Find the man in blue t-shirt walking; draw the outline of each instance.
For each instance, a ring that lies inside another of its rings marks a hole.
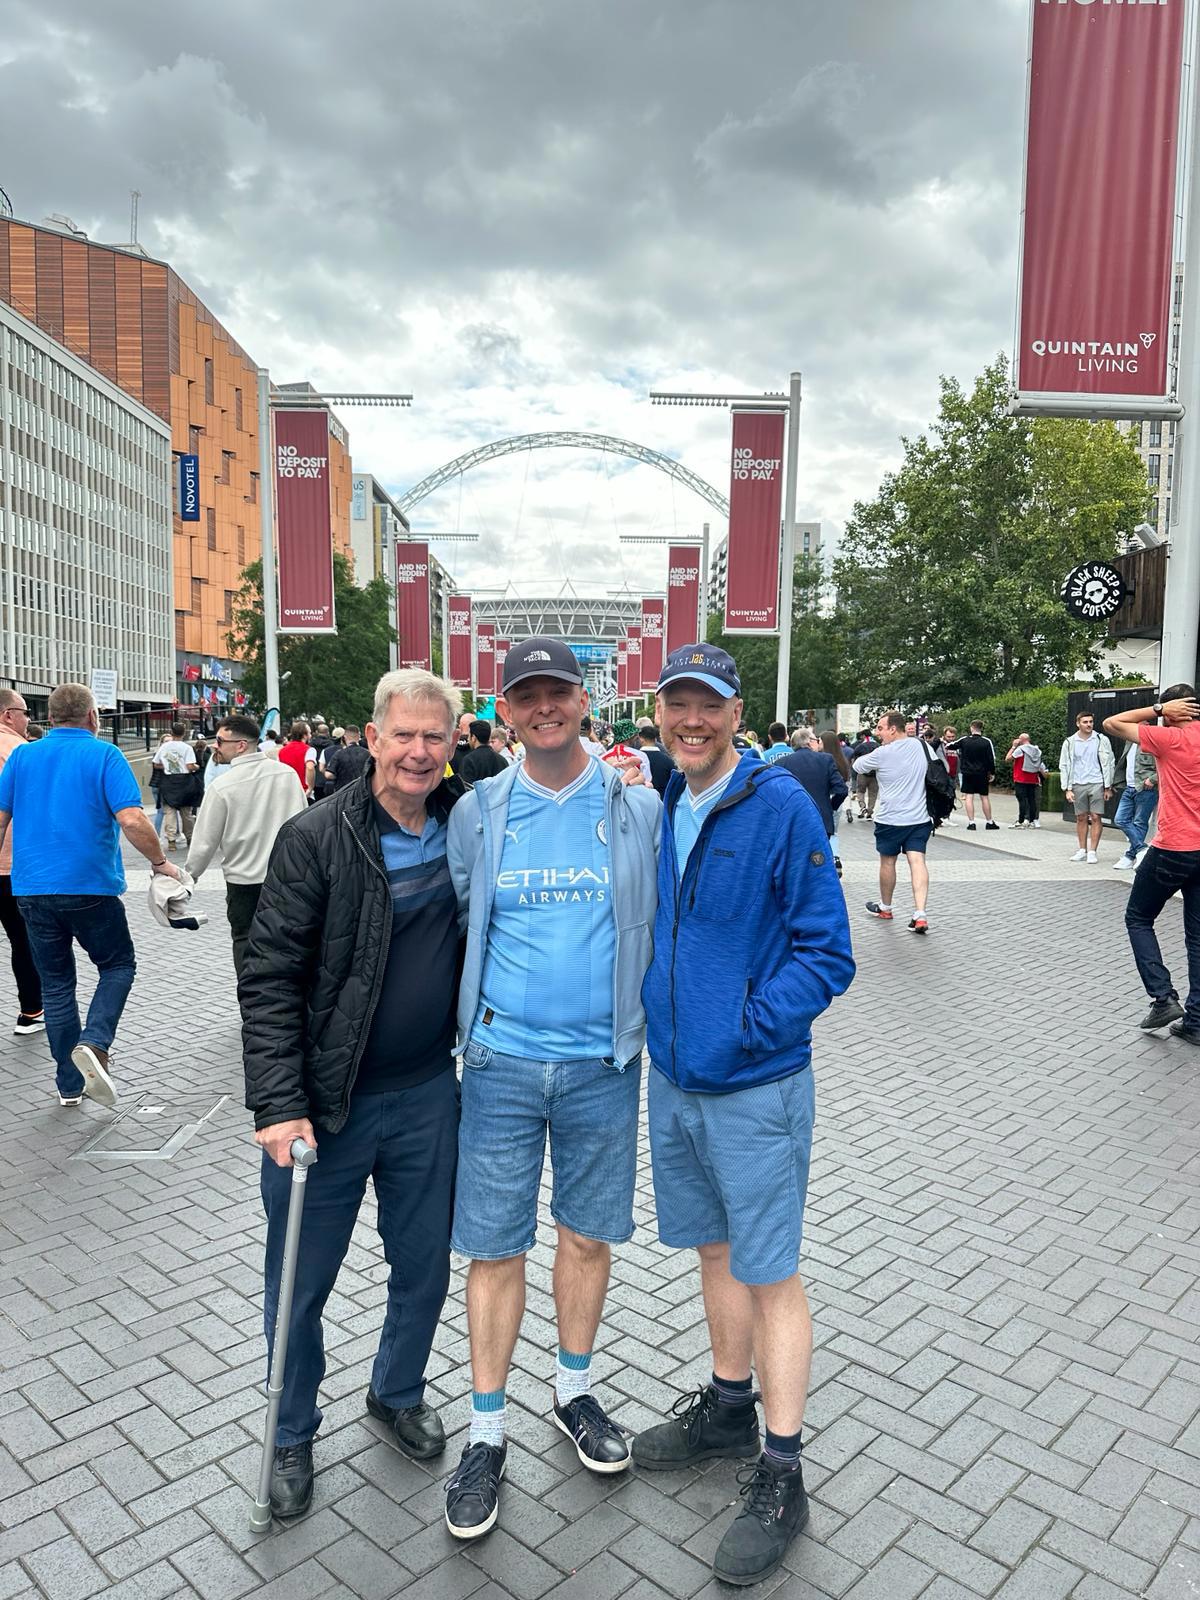
[[[111,1108],[117,1101],[108,1055],[136,972],[135,958],[121,897],[127,887],[120,852],[121,833],[149,861],[154,872],[178,878],[179,870],[167,861],[155,829],[143,810],[140,788],[127,759],[115,745],[98,739],[99,716],[93,694],[84,684],[65,684],[52,691],[48,704],[50,730],[44,739],[14,749],[0,772],[0,844],[11,826],[13,834],[12,891],[23,917],[42,984],[47,1036],[55,1062],[59,1104],[77,1106],[84,1094]],[[73,943],[78,941],[98,970],[98,982],[82,1028],[78,1011]]]
[[[470,1259],[467,1295],[473,1388],[469,1439],[447,1489],[446,1526],[460,1540],[481,1537],[495,1524],[506,1457],[506,1385],[525,1301],[525,1257],[536,1239],[538,1197],[548,1130],[554,1176],[551,1211],[558,1230],[553,1285],[559,1342],[552,1422],[573,1440],[582,1465],[597,1473],[619,1473],[631,1462],[628,1443],[591,1391],[590,1362],[608,1283],[611,1246],[631,1238],[644,1015],[639,993],[650,956],[661,804],[635,768],[628,778],[591,755],[579,740],[588,701],[578,660],[559,639],[530,638],[508,651],[498,709],[525,747],[524,761],[476,784],[450,817],[448,858],[468,933],[457,1020],[463,1063],[458,1175],[451,1247]]]

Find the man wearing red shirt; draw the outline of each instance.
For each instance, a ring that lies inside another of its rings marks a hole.
[[[1158,761],[1159,793],[1158,831],[1137,869],[1125,919],[1138,973],[1153,1004],[1140,1026],[1147,1031],[1170,1025],[1171,1034],[1190,1044],[1200,1046],[1200,721],[1200,707],[1191,684],[1176,684],[1165,690],[1152,706],[1136,709],[1105,719],[1104,731],[1137,744]],[[1189,985],[1186,1006],[1181,1007],[1154,930],[1155,920],[1174,893],[1182,893]]]
[[[313,761],[313,754],[308,743],[309,733],[308,725],[302,721],[296,721],[291,726],[289,739],[279,750],[279,759],[295,770],[303,789],[308,792],[308,782],[306,776],[306,765]]]

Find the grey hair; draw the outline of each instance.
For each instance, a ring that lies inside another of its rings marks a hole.
[[[96,710],[96,702],[89,687],[77,683],[67,683],[57,687],[51,692],[48,702],[48,718],[51,725],[71,725],[84,723],[92,711]]]
[[[383,726],[392,698],[400,697],[413,704],[423,703],[436,705],[442,708],[451,727],[462,713],[462,698],[459,691],[443,679],[428,671],[418,668],[404,668],[385,674],[377,684],[372,715],[372,720],[377,728]]]

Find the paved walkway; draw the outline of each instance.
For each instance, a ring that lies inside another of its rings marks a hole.
[[[924,941],[861,916],[875,876],[867,828],[845,833],[859,979],[817,1029],[819,1128],[807,1221],[806,1268],[819,1338],[806,1447],[812,1525],[762,1591],[786,1600],[971,1597],[1183,1600],[1200,1594],[1200,1093],[1200,1061],[1183,1045],[1136,1031],[1143,1005],[1120,926],[1126,884],[1107,842],[1099,868],[1070,865],[1071,834],[1052,823],[1038,835],[945,833],[931,854],[933,931]],[[257,1166],[240,1103],[238,1031],[221,889],[203,891],[214,924],[194,936],[152,928],[141,888],[128,898],[142,965],[116,1058],[127,1101],[189,1109],[231,1097],[172,1162],[106,1167],[69,1159],[109,1118],[96,1107],[57,1108],[43,1040],[2,1040],[0,1083],[8,1113],[0,1166],[0,1598],[316,1596],[629,1600],[721,1594],[707,1567],[735,1493],[733,1466],[648,1478],[594,1479],[546,1420],[553,1349],[548,1250],[539,1244],[513,1384],[512,1443],[500,1530],[470,1551],[457,1550],[441,1525],[442,1479],[461,1449],[469,1394],[461,1275],[456,1274],[433,1362],[434,1389],[452,1435],[447,1459],[427,1472],[390,1449],[362,1409],[386,1275],[366,1212],[329,1311],[329,1369],[314,1513],[300,1525],[255,1539],[246,1522],[262,1411]],[[597,1363],[605,1400],[631,1429],[647,1424],[707,1375],[706,1340],[693,1262],[656,1245],[648,1173],[643,1164],[636,1241],[619,1252]],[[1178,902],[1163,915],[1168,959],[1183,964]]]

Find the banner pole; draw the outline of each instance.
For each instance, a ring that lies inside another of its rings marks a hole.
[[[779,649],[776,696],[776,720],[789,727],[790,665],[794,577],[799,428],[802,380],[802,374],[794,370],[790,376],[790,392],[787,431],[787,449],[784,514],[781,547],[781,587],[779,613]]]
[[[1174,489],[1171,507],[1159,687],[1182,681],[1195,684],[1200,633],[1200,214],[1195,187],[1200,165],[1200,97],[1197,68],[1200,27],[1194,0],[1190,15],[1191,31],[1188,86],[1189,124],[1184,190],[1186,232],[1177,397],[1184,406],[1184,418],[1175,424]]]
[[[259,367],[257,376],[258,394],[259,459],[260,463],[259,484],[262,578],[262,596],[264,627],[264,663],[266,683],[266,709],[275,708],[282,728],[278,663],[278,619],[273,517],[275,479],[271,445],[270,382],[268,369]]]
[[[697,642],[707,642],[707,629],[710,606],[709,587],[709,570],[710,524],[705,521],[702,526],[700,579],[698,601],[698,621]]]

